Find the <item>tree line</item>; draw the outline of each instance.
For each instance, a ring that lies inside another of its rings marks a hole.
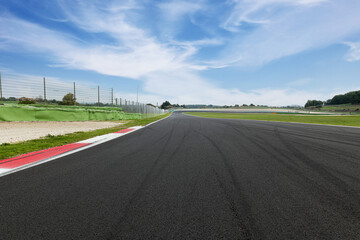
[[[344,94],[340,94],[333,97],[333,98],[326,100],[328,101],[312,100],[308,100],[305,105],[305,108],[310,107],[320,107],[324,105],[331,105],[350,104],[360,104],[360,90],[356,91],[352,91]]]

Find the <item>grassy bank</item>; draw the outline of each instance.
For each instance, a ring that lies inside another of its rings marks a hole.
[[[3,143],[5,144],[0,145],[0,159],[4,159],[13,157],[30,152],[41,150],[49,148],[63,145],[76,142],[87,139],[97,136],[119,131],[119,130],[134,126],[142,126],[161,119],[166,117],[170,115],[170,113],[158,116],[149,118],[130,120],[125,124],[110,128],[102,129],[86,132],[79,132],[56,136],[48,136],[44,138],[27,141],[19,143],[9,144]]]
[[[213,118],[239,119],[256,120],[272,121],[289,122],[308,123],[321,124],[334,125],[355,126],[360,126],[360,115],[347,115],[343,116],[323,115],[306,115],[284,114],[254,114],[232,113],[220,113],[198,112],[186,112],[185,114],[202,117]]]
[[[14,106],[12,105],[4,105],[0,107],[0,121],[78,121],[101,120],[122,120],[139,119],[143,116],[139,113],[126,113],[121,110],[121,108],[116,108],[106,107],[102,108],[98,107],[89,107],[67,106],[62,106],[54,108],[48,107],[49,106],[44,107],[21,105]]]
[[[306,110],[317,111],[336,112],[342,112],[354,114],[360,114],[360,104],[341,104],[337,105],[327,105],[320,107],[310,107],[306,108]]]
[[[340,105],[326,105],[322,107],[321,108],[322,111],[340,111],[355,112],[359,112],[360,106],[360,105],[352,104],[342,104]]]

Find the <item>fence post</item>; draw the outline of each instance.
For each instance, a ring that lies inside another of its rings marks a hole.
[[[44,76],[43,80],[44,90],[44,102],[46,105],[46,81]]]
[[[76,86],[74,81],[73,86],[74,90],[73,88],[74,94],[74,101],[76,101]]]
[[[98,106],[100,106],[100,88],[98,84]]]
[[[113,95],[113,88],[111,88],[111,103],[113,108],[113,98],[114,100]],[[116,102],[117,102],[117,101],[116,100]],[[116,105],[117,105],[117,104],[116,103]]]
[[[118,98],[115,98],[116,104],[115,106],[117,107],[118,105]]]
[[[1,105],[3,101],[2,88],[1,74],[1,73],[0,71],[0,103]]]
[[[119,98],[119,105],[122,109],[123,107],[122,106],[122,98]],[[123,111],[124,109],[121,110]]]

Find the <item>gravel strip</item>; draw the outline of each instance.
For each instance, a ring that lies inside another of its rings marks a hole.
[[[82,122],[0,122],[0,144],[5,143],[12,143],[36,139],[47,136],[49,134],[56,136],[57,135],[63,135],[68,133],[72,133],[80,131],[89,131],[98,129],[114,127],[124,123],[104,122],[84,121]]]

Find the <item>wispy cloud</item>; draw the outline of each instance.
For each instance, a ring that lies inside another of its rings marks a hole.
[[[303,1],[281,0],[273,0],[267,1],[261,0],[249,1],[246,0],[242,1],[236,1],[234,11],[223,25],[227,29],[233,31],[237,31],[241,29],[241,24],[246,22],[253,23],[258,23],[254,28],[251,33],[244,36],[241,34],[237,34],[223,53],[223,57],[222,62],[238,60],[238,65],[261,65],[280,58],[296,54],[305,51],[326,47],[343,41],[353,34],[360,32],[360,16],[357,9],[360,9],[360,2],[355,0],[348,0],[345,5],[343,1],[339,0],[325,1]]]
[[[277,14],[283,10],[287,11],[289,7],[300,7],[298,6],[307,7],[315,6],[330,0],[234,0],[229,2],[233,7],[234,9],[222,26],[227,30],[236,32],[240,30],[238,28],[243,22],[252,23],[263,24],[267,23],[271,23],[274,16],[274,13]]]
[[[193,14],[204,9],[206,5],[202,1],[198,1],[194,2],[194,1],[173,0],[169,2],[163,2],[159,4],[158,5],[158,6],[165,18],[165,20],[169,21],[176,22],[182,19],[184,16]]]
[[[128,44],[124,43],[120,45],[96,45],[88,44],[76,39],[69,35],[47,29],[38,25],[26,22],[17,18],[8,16],[0,18],[0,26],[3,30],[0,37],[1,39],[0,48],[4,50],[24,50],[34,52],[43,52],[50,53],[53,57],[53,61],[60,66],[77,69],[90,70],[109,75],[134,78],[138,78],[151,72],[165,69],[174,70],[185,64],[181,62],[188,53],[189,49],[167,47],[157,43],[154,39],[145,37],[125,34],[127,38],[133,38],[133,42],[128,39],[124,39],[130,43]],[[118,37],[119,42],[125,38]],[[134,45],[137,41],[138,45]]]
[[[356,61],[360,61],[360,42],[348,42],[344,44],[348,45],[350,48],[350,49],[348,53],[345,57],[346,60],[350,62]]]

